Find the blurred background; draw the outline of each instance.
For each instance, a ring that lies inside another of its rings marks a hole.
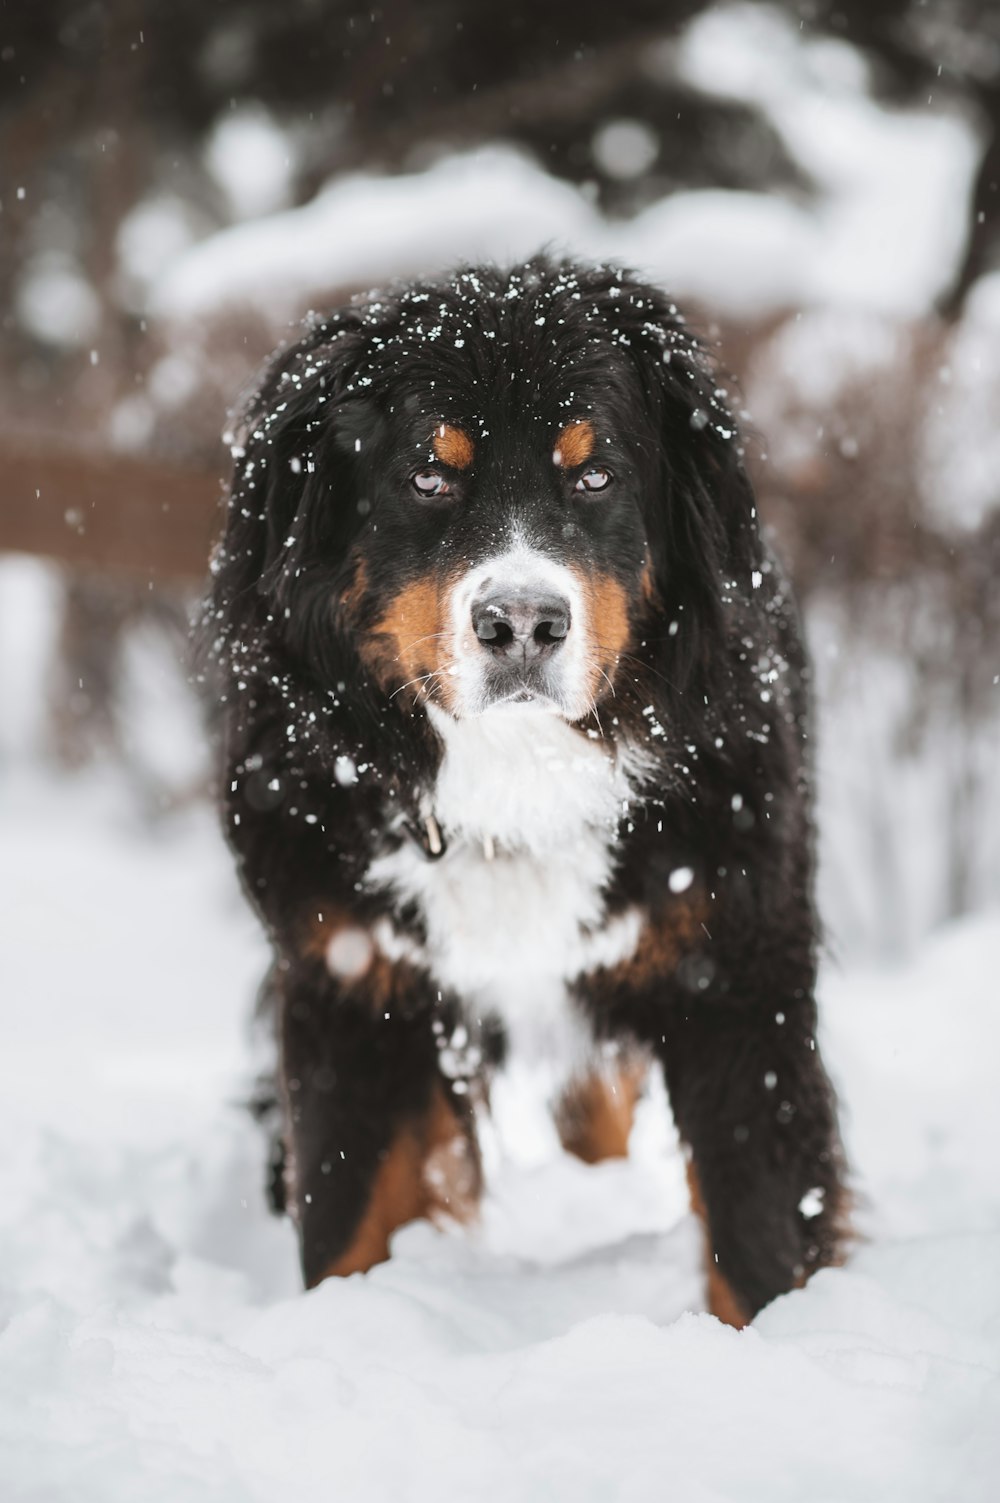
[[[303,314],[377,283],[475,258],[510,259],[541,247],[624,261],[675,293],[710,346],[748,431],[762,513],[792,571],[811,635],[818,676],[823,909],[834,956],[877,960],[904,955],[931,929],[1000,897],[1000,135],[1000,6],[993,0],[792,0],[731,4],[689,0],[391,0],[365,7],[329,0],[4,0],[0,21],[0,807],[13,818],[26,800],[55,821],[83,799],[159,842],[208,797],[210,768],[200,708],[187,681],[187,642],[227,472],[226,415],[260,362]]]

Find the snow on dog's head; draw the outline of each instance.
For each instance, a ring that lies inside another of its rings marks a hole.
[[[508,273],[485,269],[367,299],[315,323],[298,343],[278,356],[249,407],[240,443],[232,504],[247,521],[244,529],[230,516],[229,552],[220,565],[233,587],[262,594],[287,645],[331,689],[345,678],[345,658],[360,664],[383,702],[429,703],[460,719],[530,703],[578,723],[618,696],[648,637],[669,645],[675,682],[697,653],[707,618],[718,612],[724,567],[753,546],[750,497],[730,420],[699,351],[665,295],[613,269],[554,265],[540,258]]]

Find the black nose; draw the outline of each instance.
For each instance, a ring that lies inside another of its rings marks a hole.
[[[508,594],[493,594],[475,603],[472,608],[472,622],[477,637],[484,648],[501,657],[522,657],[529,662],[555,650],[565,640],[570,628],[570,611],[568,602],[560,597]]]

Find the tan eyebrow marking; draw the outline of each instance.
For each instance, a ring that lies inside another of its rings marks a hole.
[[[470,437],[460,428],[441,423],[435,431],[432,442],[433,451],[437,459],[455,469],[464,470],[471,466],[474,456],[474,445]]]
[[[558,433],[553,454],[553,462],[562,469],[574,468],[588,459],[593,452],[595,444],[595,435],[592,423],[587,419],[573,421],[565,425]]]

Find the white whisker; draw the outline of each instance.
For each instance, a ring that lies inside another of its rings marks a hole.
[[[439,676],[436,670],[423,675],[418,676],[411,679],[402,684],[388,696],[390,700],[404,689],[414,684],[422,684],[429,680]]]

